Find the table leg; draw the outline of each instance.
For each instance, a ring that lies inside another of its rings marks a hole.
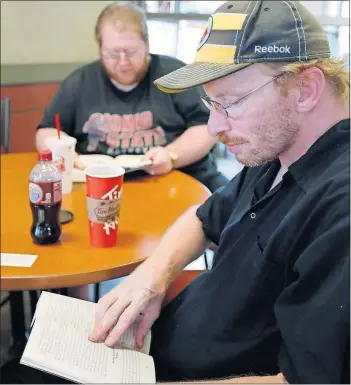
[[[100,296],[100,285],[99,283],[95,283],[94,286],[94,301],[96,304],[99,300]]]
[[[60,290],[60,294],[64,296],[68,296],[68,288],[61,288]]]
[[[31,290],[29,291],[30,301],[31,315],[31,319],[33,319],[35,313],[36,307],[38,300],[38,294],[36,290]]]
[[[24,310],[23,291],[10,291],[10,311],[12,330],[12,340],[13,345],[12,349],[21,349],[25,346],[26,342],[25,331],[25,317]]]

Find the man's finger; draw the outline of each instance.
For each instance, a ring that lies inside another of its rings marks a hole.
[[[148,152],[149,153],[144,154],[140,159],[143,161],[148,160],[152,160],[153,156],[153,155]]]
[[[115,325],[117,325],[122,314],[123,314],[130,304],[130,301],[117,301],[108,309],[103,318],[102,322],[100,322],[101,326],[97,331],[96,338],[100,341],[104,341],[109,334],[111,329],[113,329]]]
[[[94,325],[89,335],[89,339],[94,342],[100,341],[101,335],[100,330],[102,326],[103,320],[106,314],[109,309],[118,299],[118,291],[112,290],[101,298],[98,302],[96,308],[94,321]]]
[[[155,175],[155,172],[153,167],[149,166],[148,167],[144,167],[144,171],[150,174],[151,175]]]
[[[135,321],[139,316],[141,311],[140,306],[131,304],[130,306],[126,308],[122,315],[120,316],[118,321],[115,325],[110,331],[105,341],[105,345],[112,347],[116,345],[122,336],[127,330]]]
[[[153,148],[151,149],[145,153],[143,157],[141,158],[144,160],[153,160],[157,154],[158,153],[157,148]]]
[[[149,312],[142,317],[140,318],[140,322],[137,328],[136,333],[136,342],[138,349],[142,349],[144,341],[146,334],[150,331],[153,324],[158,317],[159,315],[159,310],[158,312],[154,311],[156,312]]]

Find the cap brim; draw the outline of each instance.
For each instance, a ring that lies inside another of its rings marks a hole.
[[[178,93],[186,90],[212,81],[236,72],[252,64],[251,63],[233,64],[220,64],[208,63],[202,62],[204,63],[193,63],[180,68],[154,81],[154,84],[162,91],[168,93]]]

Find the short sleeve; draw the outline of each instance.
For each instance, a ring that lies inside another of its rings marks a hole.
[[[76,109],[77,107],[76,96],[79,91],[81,76],[81,71],[78,70],[69,75],[61,84],[53,99],[48,107],[45,111],[42,119],[37,128],[37,129],[44,128],[55,128],[55,114],[58,113],[60,117],[61,130],[74,137]]]
[[[338,218],[303,251],[294,264],[293,271],[294,278],[277,299],[275,306],[275,313],[282,340],[279,362],[280,369],[289,383],[341,383],[349,381],[350,365],[349,361],[350,343],[350,267],[349,252],[350,238],[349,215],[342,218]]]
[[[193,88],[178,94],[172,94],[173,101],[176,108],[179,113],[183,118],[186,123],[186,127],[190,127],[198,125],[206,125],[208,121],[209,117],[209,111],[201,100],[200,96],[204,95],[202,88],[198,87]]]
[[[178,113],[184,121],[187,128],[198,125],[206,125],[209,118],[209,111],[199,97],[205,94],[202,87],[195,87],[180,93],[173,93],[169,94],[173,104]],[[161,77],[186,65],[183,61],[177,59],[172,57],[160,55],[150,55],[153,57],[154,69],[152,77],[153,81]]]
[[[248,169],[244,168],[241,172],[232,179],[228,184],[220,188],[203,204],[198,208],[196,213],[202,224],[203,231],[208,239],[212,242],[218,245],[220,236],[233,211],[237,199],[244,183]]]

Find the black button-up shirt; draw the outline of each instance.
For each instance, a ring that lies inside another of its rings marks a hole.
[[[201,379],[250,374],[262,375],[282,372],[288,381],[293,383],[340,382],[348,380],[349,366],[349,308],[350,302],[349,279],[349,215],[350,211],[349,192],[350,183],[349,152],[349,120],[343,120],[330,129],[312,145],[305,155],[289,167],[281,182],[270,191],[271,186],[280,167],[279,160],[260,167],[246,168],[225,187],[213,194],[197,211],[207,237],[218,245],[212,270],[202,274],[165,308],[153,329],[152,354],[155,360],[157,380]]]

